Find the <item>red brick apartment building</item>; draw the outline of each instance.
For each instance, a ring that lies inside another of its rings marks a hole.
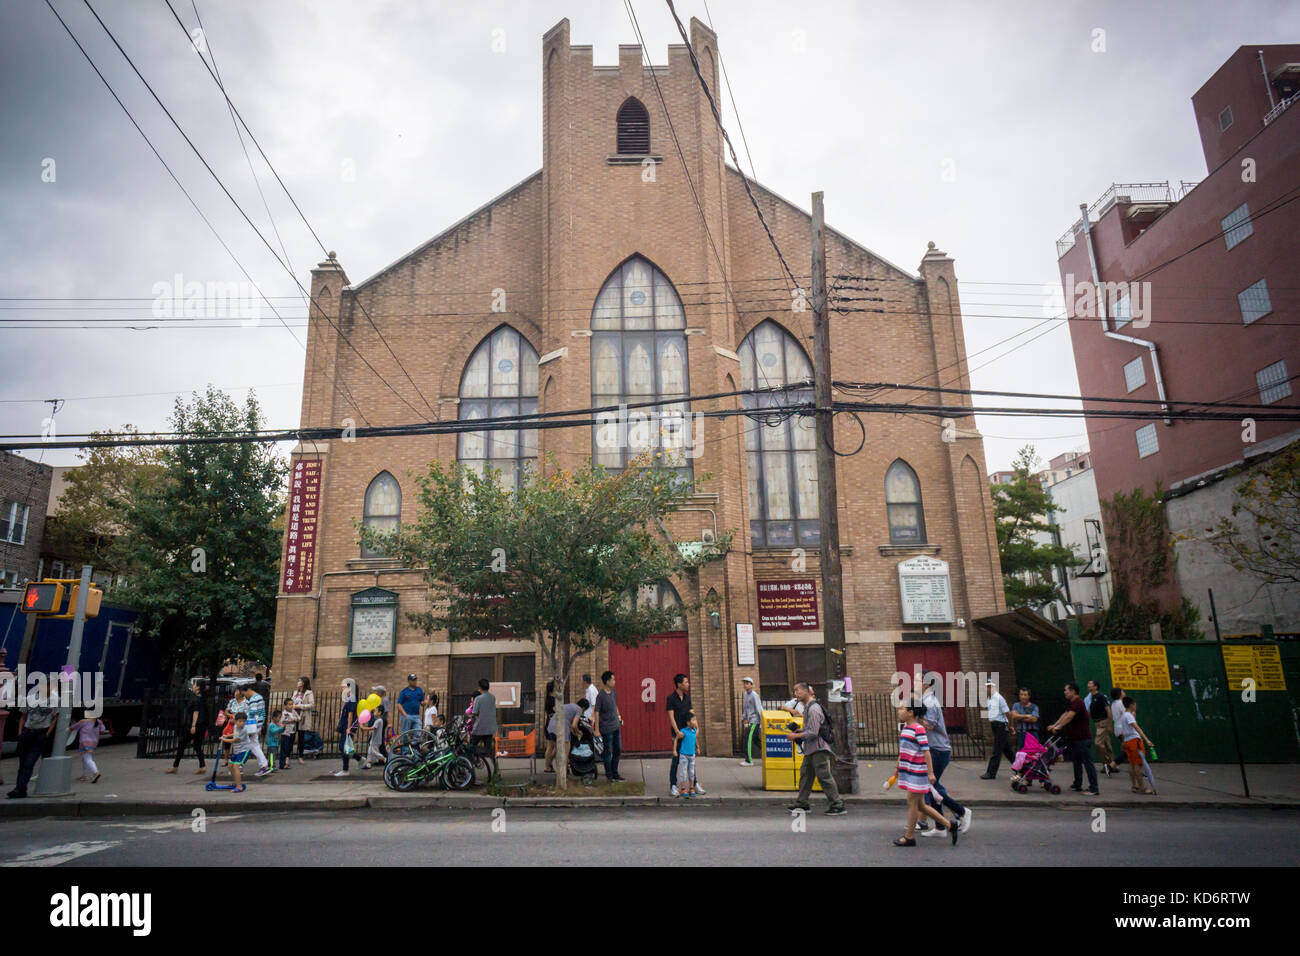
[[[387,381],[370,372],[318,312],[311,319],[301,424],[337,428],[362,411],[369,424],[410,423],[415,415],[387,386],[421,409],[421,401],[361,310],[365,307],[442,421],[585,408],[641,398],[703,395],[810,377],[811,313],[792,310],[795,299],[737,171],[725,164],[723,144],[685,45],[669,46],[667,66],[644,67],[640,46],[620,46],[618,65],[596,66],[591,47],[571,45],[567,19],[542,37],[542,168],[370,278],[353,283],[333,257],[312,271],[312,298]],[[394,688],[413,670],[426,688],[460,701],[480,678],[523,682],[524,706],[504,714],[507,721],[533,721],[547,677],[531,642],[504,639],[458,640],[419,632],[405,616],[428,606],[420,574],[360,549],[355,521],[386,528],[415,517],[415,482],[431,460],[497,467],[510,483],[553,453],[561,466],[576,467],[593,458],[620,468],[625,451],[597,449],[587,428],[320,442],[293,453],[298,515],[289,522],[273,658],[277,691],[307,673],[331,696],[344,675]],[[604,645],[574,673],[619,672],[626,749],[655,752],[669,747],[662,703],[678,670],[690,675],[706,753],[731,752],[743,675],[756,676],[766,697],[783,696],[796,679],[824,679],[814,452],[809,427],[708,418],[693,473],[713,475],[669,527],[680,541],[734,528],[734,549],[701,574],[697,593],[683,580],[655,587],[653,599],[716,608],[683,614],[679,630],[635,650]],[[885,694],[898,667],[1011,672],[1010,653],[973,621],[1005,610],[982,440],[967,416],[947,442],[936,420],[871,415],[861,452],[838,460],[849,670],[858,693]],[[829,271],[877,279],[885,312],[845,314],[831,327],[835,377],[937,382],[940,370],[964,367],[965,351],[953,260],[930,245],[915,273],[892,264],[837,231],[828,230]],[[751,182],[766,221],[797,274],[810,264],[810,214]],[[910,559],[950,594],[923,609],[900,594],[899,564]],[[690,38],[710,88],[718,89],[717,38],[694,19]],[[858,446],[859,427],[845,415],[836,430],[841,448]],[[781,623],[771,609],[788,598],[796,612]],[[645,676],[658,684],[655,703],[639,697]],[[697,403],[697,409],[744,406],[735,399]]]
[[[1300,372],[1300,166],[1300,45],[1241,46],[1191,98],[1208,172],[1199,184],[1140,183],[1112,185],[1056,244],[1081,394],[1180,401],[1296,404],[1292,382]],[[1295,422],[1183,421],[1138,422],[1088,417],[1088,435],[1100,498],[1159,482],[1172,496],[1166,511],[1172,531],[1206,526],[1203,519],[1227,513],[1241,466],[1300,437]],[[1178,579],[1161,598],[1176,599],[1179,591],[1202,604],[1208,621],[1205,587],[1224,571],[1203,546],[1193,543],[1179,552]],[[1241,593],[1228,600],[1245,631],[1258,631],[1261,622],[1295,626],[1295,598],[1277,594],[1250,600],[1254,584],[1239,582]],[[1104,291],[1094,309],[1078,290],[1099,280]],[[1117,406],[1085,401],[1085,410]]]

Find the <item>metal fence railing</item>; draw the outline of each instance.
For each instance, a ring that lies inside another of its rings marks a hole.
[[[181,724],[192,697],[187,695],[148,698],[144,701],[140,733],[137,743],[137,757],[158,759],[175,757],[182,731]],[[341,741],[337,727],[342,706],[341,698],[335,693],[324,699],[317,695],[312,711],[313,732],[318,735],[322,746],[315,757],[337,758],[341,757]],[[499,724],[517,728],[527,722],[531,714],[533,694],[524,695],[523,708],[498,711]],[[440,703],[440,711],[446,719],[463,714],[472,700],[472,695],[454,695]],[[277,719],[293,693],[279,692],[271,695],[267,703],[268,722]],[[218,752],[220,731],[212,726],[205,744],[205,756],[212,757]],[[368,746],[368,732],[363,729],[353,740],[360,751]],[[397,721],[393,720],[385,731],[385,737],[390,740],[397,734]],[[213,717],[225,705],[226,700],[212,702]],[[396,708],[395,700],[390,697],[390,708]],[[296,757],[298,750],[296,739],[293,752]]]
[[[141,733],[137,743],[137,757],[162,759],[175,756],[182,731],[181,724],[192,697],[188,695],[153,697],[145,699],[141,721]],[[341,757],[341,741],[337,728],[342,702],[338,696],[332,694],[327,700],[317,696],[312,711],[312,731],[320,737],[322,747],[315,757]],[[267,703],[268,722],[277,719],[291,693],[272,693]],[[215,756],[219,746],[220,729],[210,726],[204,754],[209,757]],[[225,700],[212,703],[213,716],[226,704]],[[364,736],[353,741],[363,750],[367,742]],[[294,756],[298,748],[295,740]]]
[[[853,700],[853,722],[856,729],[858,757],[880,759],[897,756],[900,726],[897,719],[895,707],[888,694],[874,695],[854,695]],[[947,728],[954,759],[986,759],[988,755],[988,740],[989,726],[980,707],[944,708],[947,715],[957,711],[963,719],[960,723],[948,716]],[[762,700],[763,710],[780,710],[787,700]],[[737,718],[735,748],[737,753],[742,751],[741,729]],[[741,701],[737,698],[735,713],[741,714]]]

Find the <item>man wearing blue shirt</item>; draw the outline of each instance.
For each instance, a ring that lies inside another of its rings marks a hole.
[[[398,708],[400,719],[399,732],[419,729],[421,721],[421,709],[424,699],[424,691],[418,686],[416,674],[410,673],[407,679],[407,685],[400,693],[398,699]]]

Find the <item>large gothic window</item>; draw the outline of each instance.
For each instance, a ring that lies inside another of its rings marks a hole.
[[[770,318],[747,334],[739,350],[743,390],[750,390],[808,382],[810,388],[763,395],[743,395],[743,407],[760,413],[744,419],[751,535],[752,547],[816,547],[820,544],[815,453],[816,422],[812,415],[794,415],[782,419],[778,412],[782,406],[810,402],[812,372],[808,357],[794,337]]]
[[[886,503],[891,545],[923,544],[927,541],[919,480],[915,472],[904,460],[896,459],[887,470],[885,481]]]
[[[537,413],[538,407],[538,353],[514,328],[503,325],[490,334],[475,350],[466,364],[460,386],[459,421],[469,421]],[[457,459],[465,467],[481,475],[489,468],[495,469],[503,486],[515,490],[535,467],[538,452],[537,429],[507,429],[491,431],[464,432],[459,435]]]
[[[396,531],[400,523],[401,500],[400,488],[395,478],[385,470],[375,477],[369,485],[365,494],[363,509],[363,526],[380,533],[390,533]],[[382,549],[362,547],[362,557],[384,557]]]
[[[665,465],[688,475],[687,443],[691,440],[687,422],[689,381],[684,312],[680,299],[667,277],[642,256],[632,256],[611,274],[598,294],[592,313],[591,369],[593,406],[600,407],[668,400],[663,405],[629,410],[623,424],[610,415],[602,415],[594,430],[594,461],[614,471],[625,467],[628,461],[647,450],[662,454]]]

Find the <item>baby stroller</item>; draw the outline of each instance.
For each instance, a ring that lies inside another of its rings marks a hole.
[[[579,722],[580,736],[571,736],[568,757],[568,769],[569,773],[580,778],[586,786],[595,782],[600,764],[601,750],[600,743],[591,732],[589,722],[584,720]]]
[[[1024,746],[1017,754],[1012,764],[1011,788],[1020,793],[1028,792],[1034,782],[1040,783],[1044,790],[1054,795],[1060,794],[1061,788],[1052,782],[1050,768],[1059,759],[1061,752],[1058,738],[1051,738],[1045,745],[1040,743],[1033,734],[1026,734]]]

